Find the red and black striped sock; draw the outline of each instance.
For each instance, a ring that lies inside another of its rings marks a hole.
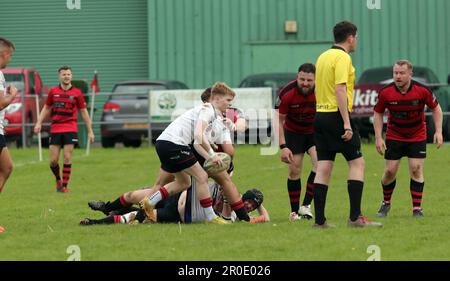
[[[320,225],[324,224],[326,220],[325,215],[325,208],[328,186],[326,185],[315,183],[314,186],[314,197],[315,219],[315,223],[319,225]]]
[[[50,168],[56,179],[57,180],[61,180],[60,173],[60,167],[58,163],[56,166],[50,166]]]
[[[416,209],[421,209],[422,198],[424,186],[424,182],[421,183],[413,180],[412,178],[410,181],[410,189],[412,200],[413,206],[413,210]]]
[[[287,181],[287,185],[290,202],[291,210],[291,212],[298,212],[299,208],[300,195],[301,191],[301,181],[300,179],[294,180],[288,179]]]
[[[108,213],[112,211],[119,210],[123,208],[127,208],[131,206],[132,206],[132,204],[127,202],[124,195],[121,195],[121,196],[112,202],[107,202],[105,205],[105,209]]]
[[[391,199],[394,189],[396,185],[396,179],[394,179],[394,181],[390,183],[385,185],[382,183],[383,192],[384,198],[384,202],[387,203],[391,203]]]
[[[232,209],[236,214],[237,217],[242,221],[250,221],[250,218],[243,202],[241,198],[240,200],[230,205]]]
[[[64,164],[63,167],[63,186],[65,189],[68,185],[69,179],[70,179],[71,171],[71,164]]]
[[[316,173],[312,171],[311,171],[308,178],[307,183],[307,188],[305,194],[305,195],[302,206],[303,205],[304,206],[310,205],[313,199],[314,195],[313,191],[314,185],[314,181]]]

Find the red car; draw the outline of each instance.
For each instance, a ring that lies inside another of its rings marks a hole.
[[[48,93],[48,88],[44,86],[38,72],[31,68],[6,68],[2,70],[7,85],[12,83],[19,91],[18,97],[5,109],[5,118],[4,122],[5,130],[5,136],[8,141],[16,141],[18,147],[22,147],[23,143],[27,146],[30,145],[33,134],[33,127],[37,120],[36,95],[38,95],[39,105],[40,111],[45,104],[46,96]],[[43,138],[48,137],[49,128],[43,127]],[[26,126],[24,131],[22,126],[24,123],[31,125]],[[24,143],[23,140],[23,136],[25,136]]]

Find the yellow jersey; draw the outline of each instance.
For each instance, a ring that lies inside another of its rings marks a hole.
[[[332,48],[322,53],[318,58],[316,64],[316,78],[315,82],[316,98],[316,108],[317,112],[335,112],[339,111],[336,95],[335,86],[339,84],[346,84],[347,92],[348,109],[351,113],[353,102],[353,95],[355,75],[355,69],[352,64],[352,60],[349,54],[343,49],[337,46],[333,46]]]

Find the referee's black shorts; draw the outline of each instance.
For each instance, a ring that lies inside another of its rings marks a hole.
[[[284,131],[286,144],[287,148],[289,148],[294,155],[297,154],[303,154],[309,150],[309,149],[315,145],[314,140],[314,135],[312,134],[304,134],[292,131],[289,130],[285,128]]]
[[[360,137],[358,132],[351,121],[351,125],[353,132],[353,138],[349,141],[344,141],[341,137],[344,133],[343,121],[340,112],[317,112],[315,117],[314,126],[315,132],[314,137],[318,159],[320,161],[327,160],[334,161],[337,153],[341,153],[348,162],[356,159],[362,157]]]

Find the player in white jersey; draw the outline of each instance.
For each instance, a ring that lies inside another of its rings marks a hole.
[[[205,222],[220,224],[226,224],[226,221],[215,215],[212,206],[212,199],[209,193],[208,186],[208,176],[197,160],[189,146],[192,142],[196,147],[197,151],[203,158],[210,159],[217,165],[223,165],[221,159],[216,155],[207,138],[206,133],[206,128],[216,121],[217,117],[225,113],[235,96],[235,93],[224,83],[219,82],[213,85],[210,102],[194,108],[186,112],[174,120],[163,132],[157,139],[155,146],[161,163],[161,169],[166,172],[174,175],[175,181],[171,182],[164,186],[161,186],[150,198],[144,198],[142,205],[150,220],[156,220],[153,213],[153,209],[157,203],[173,194],[186,190],[191,184],[190,176],[196,179],[197,187],[197,194],[201,205],[204,209],[207,219]],[[162,182],[168,182],[163,179]]]
[[[1,70],[7,66],[13,54],[15,48],[14,44],[10,41],[4,38],[0,37],[0,192],[1,193],[6,182],[12,172],[13,167],[13,163],[8,150],[6,146],[6,141],[4,135],[4,129],[3,122],[5,114],[5,109],[16,97],[18,92],[15,86],[13,85],[6,86],[6,82],[3,74]],[[0,225],[0,233],[4,232],[4,228]]]

